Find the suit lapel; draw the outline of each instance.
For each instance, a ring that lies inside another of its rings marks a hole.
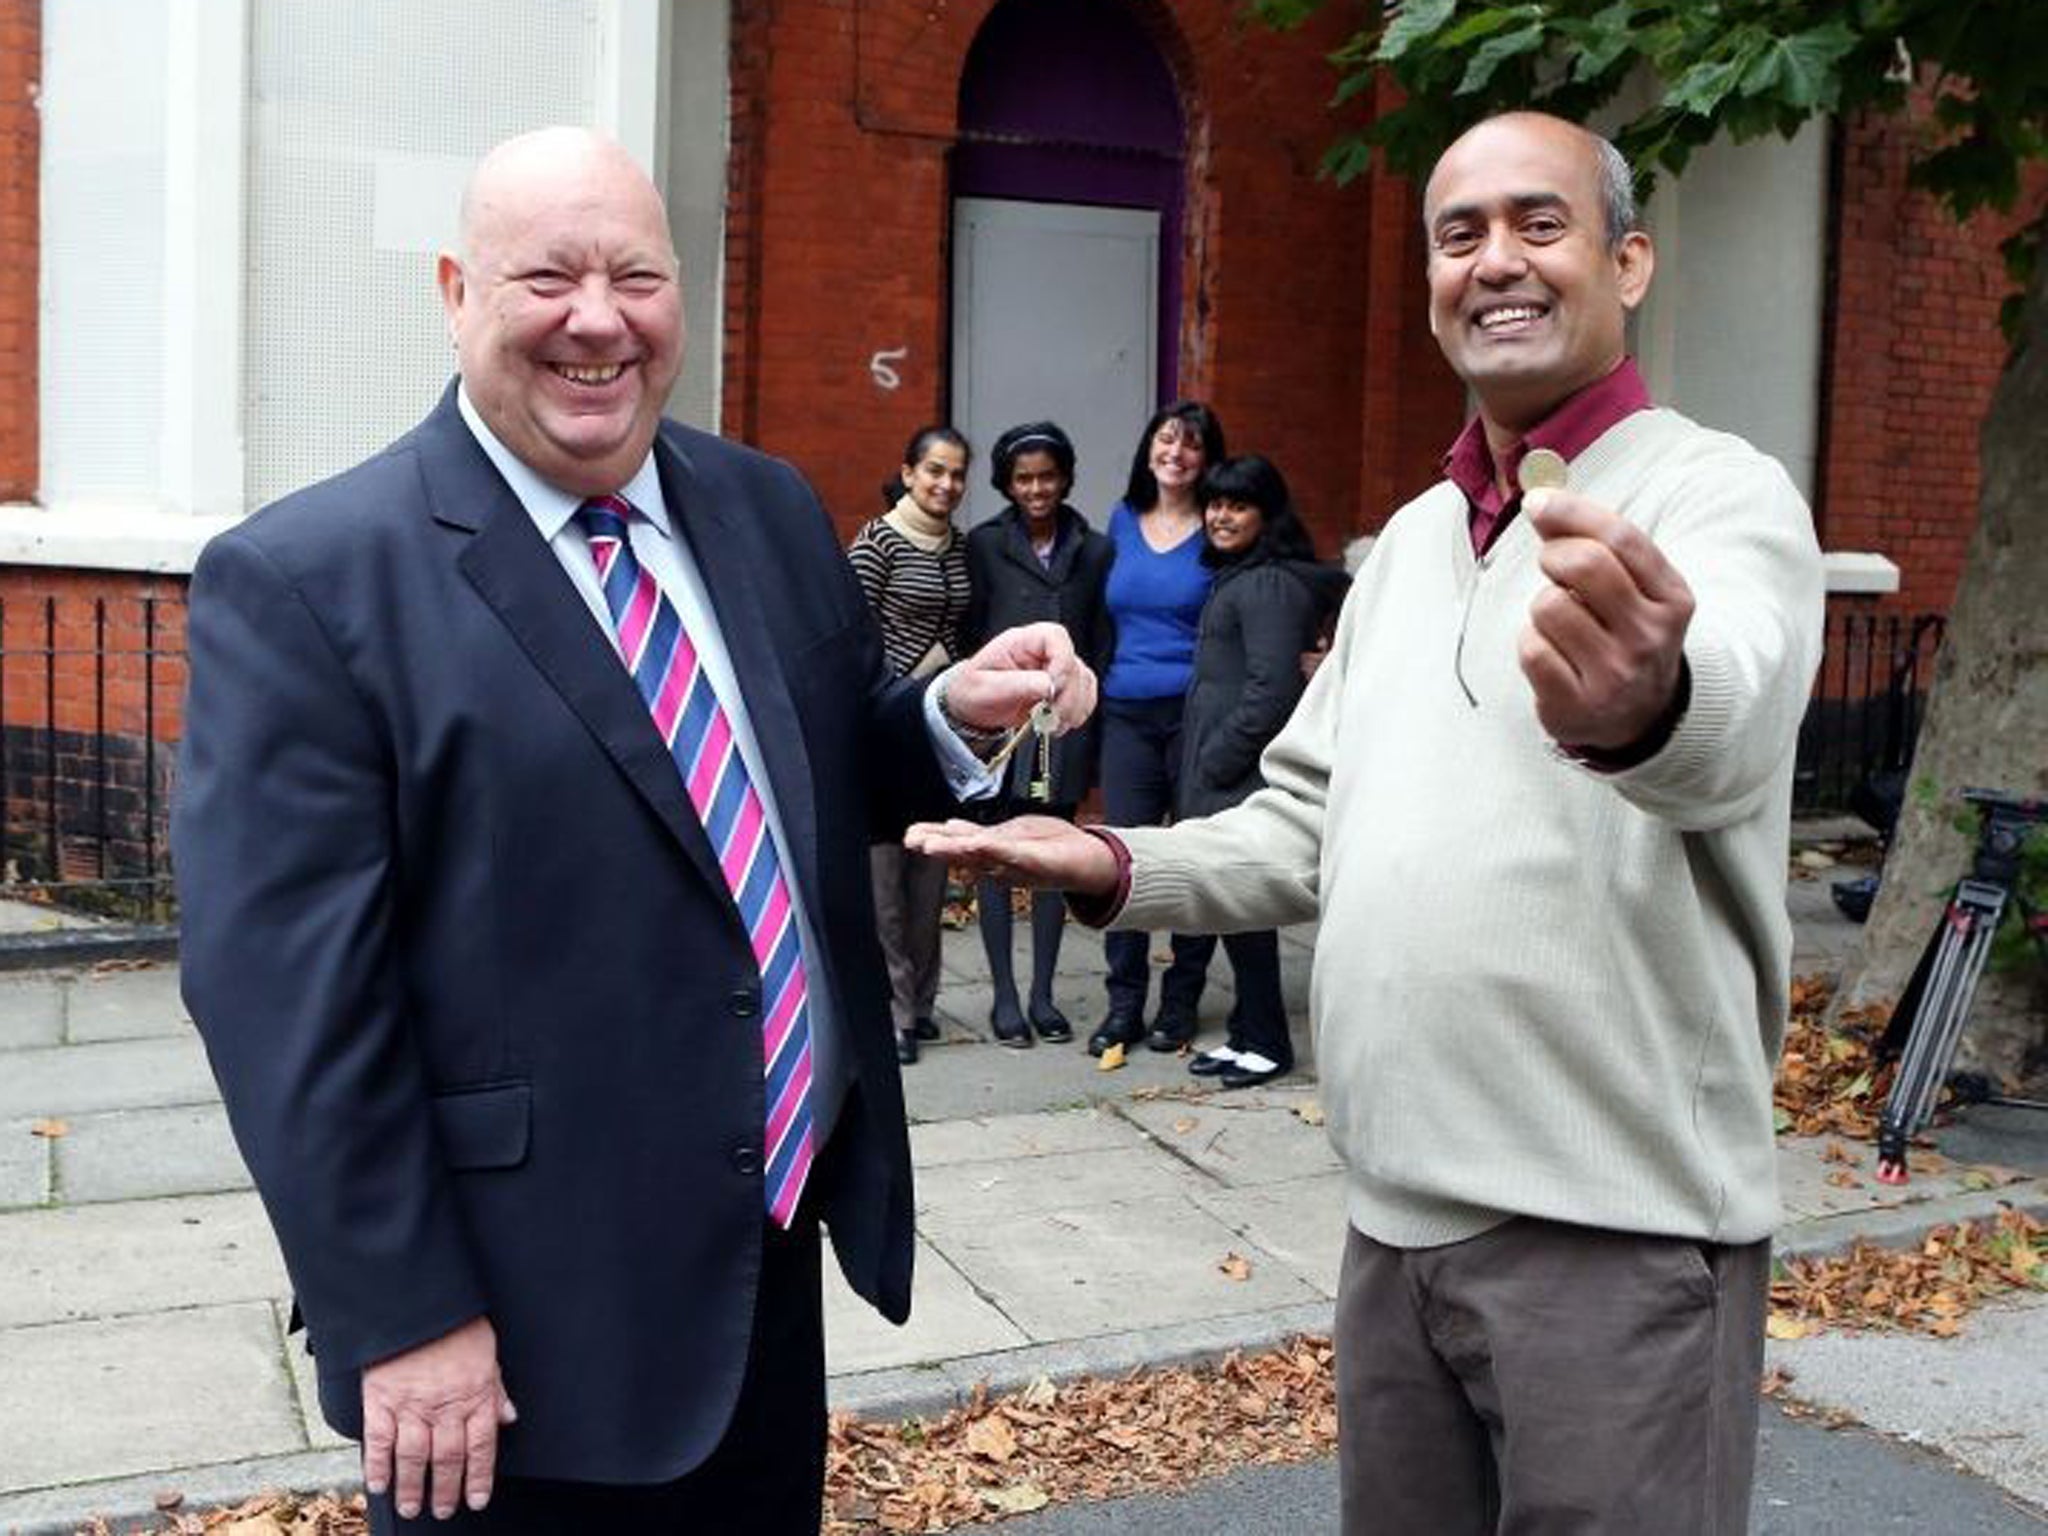
[[[784,600],[775,579],[775,556],[753,525],[740,489],[662,436],[656,438],[655,457],[672,526],[687,544],[701,574],[744,701],[749,722],[802,891],[821,891],[815,800],[808,751],[788,682],[786,657],[776,643],[765,615]]]
[[[422,434],[422,457],[433,515],[438,522],[469,534],[456,556],[456,566],[705,877],[720,891],[728,889],[680,776],[615,649],[606,640],[530,518],[461,421],[450,394]]]

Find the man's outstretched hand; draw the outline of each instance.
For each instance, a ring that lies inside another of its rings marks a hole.
[[[1072,730],[1087,722],[1096,704],[1096,677],[1075,652],[1068,631],[1059,623],[1043,622],[1008,629],[993,637],[972,656],[953,668],[946,680],[945,711],[957,722],[986,731],[1006,730],[1021,724],[1039,703],[1050,702],[1057,713],[1060,733]]]
[[[1672,706],[1681,675],[1684,640],[1695,605],[1690,586],[1643,531],[1597,503],[1563,490],[1528,491],[1523,505],[1543,543],[1539,559],[1549,583],[1535,598],[1520,644],[1520,664],[1533,689],[1538,719],[1554,741],[1577,747],[1619,751],[1640,743]]]
[[[372,1495],[391,1491],[400,1517],[413,1519],[428,1500],[436,1519],[452,1518],[460,1501],[477,1511],[486,1506],[492,1492],[499,1428],[517,1418],[498,1371],[494,1331],[487,1318],[479,1317],[436,1339],[366,1367],[362,1374],[364,1480]]]
[[[1109,896],[1117,889],[1118,871],[1115,856],[1101,839],[1058,817],[1026,816],[989,826],[959,819],[912,825],[906,832],[903,845],[911,851],[970,868],[976,874],[1011,884],[1058,889],[1090,896]]]

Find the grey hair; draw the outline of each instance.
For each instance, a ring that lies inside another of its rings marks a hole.
[[[1608,248],[1611,252],[1619,249],[1624,238],[1638,227],[1639,214],[1632,168],[1624,155],[1609,139],[1590,130],[1585,130],[1595,146],[1598,182],[1604,215]]]

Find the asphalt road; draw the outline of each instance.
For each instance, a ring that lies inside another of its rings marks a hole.
[[[1998,1488],[1924,1452],[1857,1430],[1829,1431],[1765,1406],[1751,1536],[1863,1536],[1890,1531],[1925,1536],[2039,1536],[2048,1531],[2048,1514],[2019,1504]],[[992,1527],[1006,1536],[1304,1536],[1336,1530],[1336,1474],[1333,1460],[1289,1466],[1251,1469],[1208,1480],[1176,1494],[1055,1507]]]

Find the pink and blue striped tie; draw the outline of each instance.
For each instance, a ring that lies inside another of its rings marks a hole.
[[[806,966],[789,888],[767,828],[763,806],[735,744],[728,716],[674,607],[633,553],[628,536],[632,505],[615,495],[586,501],[576,515],[587,537],[623,658],[687,787],[751,941],[762,980],[767,1114],[764,1141],[766,1203],[769,1217],[785,1229],[791,1224],[814,1156],[810,1091],[813,1068]]]

